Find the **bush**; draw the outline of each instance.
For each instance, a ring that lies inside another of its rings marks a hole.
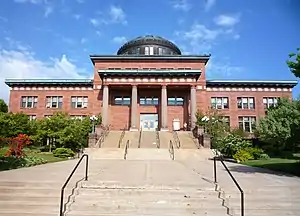
[[[248,141],[242,139],[242,137],[233,134],[229,134],[229,135],[223,137],[217,140],[217,150],[218,150],[224,155],[228,157],[234,157],[232,156],[238,152],[236,151],[250,147],[251,147],[251,143]]]
[[[255,160],[260,159],[261,155],[264,154],[264,150],[263,149],[250,147],[251,148],[246,148],[245,150],[249,152],[254,158]]]
[[[7,170],[19,168],[24,167],[28,167],[43,164],[47,162],[47,161],[42,158],[35,156],[30,156],[22,157],[18,158],[17,156],[0,156],[0,170]]]
[[[234,159],[238,162],[244,162],[249,160],[254,159],[253,155],[250,155],[252,154],[248,151],[246,150],[248,149],[239,149],[233,156]]]
[[[270,159],[270,156],[268,154],[264,153],[260,155],[259,158],[261,160],[266,160]]]
[[[67,148],[58,148],[53,151],[53,155],[56,157],[62,158],[73,157],[75,156],[75,154],[71,149]]]
[[[40,157],[34,156],[27,156],[24,158],[26,162],[25,165],[27,167],[38,165],[47,163],[47,161]]]

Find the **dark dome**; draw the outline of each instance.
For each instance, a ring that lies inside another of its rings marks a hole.
[[[125,43],[122,47],[118,50],[117,55],[181,55],[181,52],[179,48],[173,43],[161,37],[157,36],[149,35],[145,35],[147,36],[138,37]]]

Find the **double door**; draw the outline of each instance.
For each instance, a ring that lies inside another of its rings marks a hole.
[[[156,131],[158,128],[158,114],[140,114],[140,126],[143,131]]]

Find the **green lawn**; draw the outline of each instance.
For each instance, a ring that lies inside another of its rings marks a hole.
[[[242,164],[255,167],[259,167],[268,169],[282,172],[295,175],[300,176],[300,158],[296,157],[292,158],[272,158],[268,160],[252,160],[245,162],[242,163]]]

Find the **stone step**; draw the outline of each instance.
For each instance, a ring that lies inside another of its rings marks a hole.
[[[156,133],[155,131],[143,131],[142,133],[141,144],[141,148],[157,148]]]
[[[56,202],[60,200],[60,193],[55,194],[51,195],[35,194],[21,194],[16,193],[12,194],[0,194],[0,202],[5,201],[15,201],[17,202],[26,200],[32,202],[41,202],[39,201],[46,202]],[[64,198],[65,200],[72,194],[65,194]]]
[[[43,216],[48,214],[52,216],[53,214],[58,215],[59,213],[59,208],[44,208],[46,209],[38,208],[27,208],[25,209],[19,208],[15,206],[14,208],[10,209],[5,208],[1,209],[0,210],[0,214],[1,216],[6,215],[22,216],[25,215],[43,215]]]
[[[245,209],[245,215],[254,216],[299,216],[299,209],[294,210],[284,209],[255,209],[251,210],[249,209]],[[235,216],[241,215],[240,210],[241,209],[236,209],[233,211],[233,215],[237,215]]]
[[[110,131],[106,138],[105,138],[103,143],[101,144],[101,148],[117,148],[119,143],[120,137],[122,133],[122,131]]]
[[[24,212],[20,213],[16,212],[7,212],[5,213],[1,212],[1,211],[0,209],[1,216],[41,216],[41,212],[40,214],[40,212]],[[44,216],[58,216],[58,213],[51,213],[43,212],[42,216],[43,215]]]
[[[128,151],[127,160],[171,160],[169,151],[167,150],[169,149],[160,149],[154,148],[156,149],[142,148],[138,149],[134,148],[129,148]]]
[[[95,160],[99,159],[103,160],[114,159],[123,159],[124,155],[124,150],[120,148],[96,148],[91,151],[90,149],[88,153],[88,154],[91,160]]]

